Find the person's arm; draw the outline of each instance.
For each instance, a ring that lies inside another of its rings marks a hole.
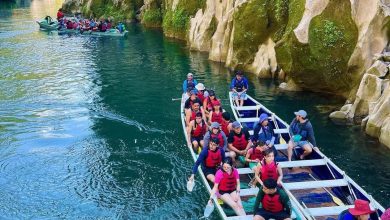
[[[239,175],[237,169],[233,168],[233,173],[236,179],[237,183],[236,186],[237,184],[236,189],[236,191],[239,195],[240,191],[240,180]]]
[[[249,159],[253,151],[252,148],[248,150],[245,157],[245,161],[248,162],[255,162],[253,160]]]
[[[235,78],[233,78],[231,83],[230,88],[232,92],[237,92],[235,89]]]
[[[269,144],[267,145],[270,147],[272,147],[274,144],[275,140],[275,136],[272,136],[272,137]]]
[[[222,158],[222,162],[225,161],[226,157],[225,156],[225,150],[222,149],[220,150]]]
[[[257,141],[259,137],[259,134],[261,127],[259,122],[257,122],[254,126],[254,128],[253,139]]]
[[[294,134],[293,129],[295,122],[295,117],[290,124],[289,129],[289,131],[291,138]]]
[[[212,121],[212,117],[213,111],[210,111],[209,114],[209,120],[208,122],[211,126]]]
[[[187,135],[188,137],[187,142],[189,146],[191,143],[191,136],[192,130],[194,123],[194,121],[191,121],[188,126],[187,129]]]
[[[308,133],[308,138],[309,142],[314,146],[312,147],[317,147],[316,140],[315,140],[313,128],[311,123],[309,121],[306,125]]]
[[[205,134],[203,139],[204,143],[204,148],[207,148],[209,146],[210,136],[210,132],[206,132],[206,134]]]
[[[201,105],[200,107],[200,111],[202,114],[202,120],[203,118],[204,122],[207,122],[206,117],[206,115],[203,108],[202,107]]]
[[[196,161],[194,166],[192,170],[192,174],[191,176],[193,179],[193,176],[197,173],[199,165],[203,162],[204,162],[204,161],[208,154],[208,148],[204,147],[199,155],[198,159]]]
[[[183,86],[183,93],[186,93],[187,91],[187,80],[184,80],[183,84],[182,88]]]
[[[255,173],[255,178],[259,183],[262,187],[263,183],[260,177],[261,173],[262,166],[261,163],[258,163],[258,164],[255,169],[254,171]]]
[[[286,212],[290,214],[291,217],[291,210],[292,212],[291,204],[290,200],[286,193],[283,189],[278,189],[279,191],[280,198],[284,208]]]
[[[190,122],[191,116],[191,111],[192,110],[188,109],[186,111],[186,125],[188,126]]]
[[[208,98],[205,98],[203,102],[203,103],[202,107],[205,113],[209,114],[209,111],[208,113],[207,108]]]
[[[254,216],[255,216],[260,204],[260,203],[262,200],[264,196],[264,192],[260,189],[257,195],[254,206],[253,215]]]
[[[227,145],[228,141],[226,136],[222,130],[221,132],[224,143],[224,144],[223,148],[225,152],[227,148]]]
[[[283,174],[282,169],[280,165],[277,165],[277,169],[278,175],[277,183],[280,187],[282,182],[283,176]]]
[[[214,186],[212,189],[211,193],[210,194],[210,202],[215,195],[218,190],[218,187],[221,180],[223,176],[222,172],[219,170],[218,170],[215,175]]]
[[[248,142],[246,147],[245,150],[246,152],[252,145],[252,141],[250,139],[250,135],[248,130],[246,128],[244,131],[245,137]]]
[[[243,93],[247,91],[249,88],[248,80],[245,78],[244,79],[244,88]]]

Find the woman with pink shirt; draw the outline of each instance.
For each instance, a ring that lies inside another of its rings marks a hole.
[[[218,191],[220,197],[223,202],[231,207],[235,212],[239,216],[245,216],[246,214],[241,202],[241,199],[239,195],[240,191],[240,184],[239,175],[237,169],[232,167],[232,160],[228,157],[223,163],[221,168],[216,172],[215,177],[214,186],[211,192],[211,196],[209,201],[209,203]]]

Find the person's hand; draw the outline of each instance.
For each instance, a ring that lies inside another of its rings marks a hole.
[[[280,186],[282,185],[282,181],[281,180],[277,180],[277,185]]]
[[[259,163],[260,161],[258,158],[254,160],[256,163]]]
[[[242,150],[240,151],[239,152],[240,155],[245,155],[246,153],[246,151],[244,150]]]
[[[314,150],[319,151],[319,148],[317,147],[313,147]]]
[[[193,181],[194,179],[194,174],[192,174],[189,178],[189,180]]]

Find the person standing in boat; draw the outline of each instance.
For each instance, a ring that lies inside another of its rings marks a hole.
[[[291,220],[290,215],[291,217],[291,204],[289,198],[285,192],[282,188],[277,187],[277,184],[275,180],[270,178],[265,180],[263,187],[259,191],[257,195],[254,207],[254,220],[266,220],[270,219],[281,220]],[[260,203],[262,204],[261,208],[259,207]]]
[[[270,179],[270,178],[276,181],[278,185],[281,185],[283,177],[283,173],[281,168],[275,160],[275,158],[274,153],[272,149],[268,149],[264,151],[264,157],[262,161],[254,168],[255,177],[255,181],[253,183],[254,186],[257,182],[262,186],[263,186],[266,179]]]
[[[250,139],[250,135],[247,129],[245,128],[241,128],[240,122],[236,121],[232,123],[232,131],[230,131],[228,138],[228,149],[231,151],[235,152],[239,157],[241,156],[243,161],[245,160],[245,156],[247,151],[250,147],[252,143]]]
[[[198,83],[196,79],[195,80],[192,73],[189,73],[187,74],[187,78],[188,79],[184,80],[183,84],[182,88],[183,86],[183,93],[187,92],[188,94],[188,92],[196,89],[195,87]]]
[[[219,147],[219,139],[215,138],[212,138],[208,146],[202,149],[196,162],[192,170],[192,173],[188,180],[194,181],[194,177],[197,172],[199,165],[203,166],[202,167],[202,170],[207,179],[211,182],[214,182],[216,173],[218,168],[225,159],[225,154],[223,149]]]
[[[213,110],[210,112],[209,117],[209,123],[211,124],[213,122],[219,122],[217,123],[222,124],[222,114],[223,114],[220,101],[218,100],[214,100],[216,101],[212,101],[213,105]]]
[[[313,128],[311,123],[308,118],[307,120],[307,115],[306,111],[302,110],[297,111],[299,112],[294,112],[295,116],[296,116],[292,121],[289,128],[289,131],[291,138],[288,144],[288,160],[291,161],[293,149],[298,146],[302,148],[304,152],[301,156],[300,154],[300,159],[304,159],[305,156],[309,155],[312,151],[313,147],[316,147],[316,140],[315,140]]]
[[[376,212],[372,210],[371,211],[369,204],[369,202],[364,200],[358,199],[354,201],[354,207],[344,211],[338,216],[338,220],[368,220],[370,216],[370,214]]]
[[[233,93],[232,92],[232,96],[234,99],[237,107],[238,106],[243,106],[244,100],[246,100],[247,99],[246,92],[248,89],[248,83],[247,79],[243,76],[243,72],[239,70],[236,73],[236,75],[232,80],[230,87],[230,88]]]
[[[196,112],[196,118],[190,122],[188,127],[187,128],[188,140],[188,144],[192,145],[194,152],[198,152],[199,145],[202,149],[204,145],[204,143],[203,138],[208,129],[207,123],[203,120],[202,115],[199,111],[197,114]]]
[[[259,122],[254,125],[254,129],[253,140],[258,141],[258,140],[261,141],[265,142],[268,148],[272,148],[274,152],[275,156],[277,156],[277,151],[275,147],[274,148],[275,138],[276,140],[275,135],[273,129],[274,128],[269,125],[268,115],[266,113],[262,113],[259,118]]]
[[[244,209],[242,205],[241,199],[239,194],[240,192],[240,182],[239,175],[237,169],[233,168],[232,164],[233,164],[231,159],[227,158],[223,163],[221,168],[216,172],[214,184],[209,201],[210,203],[214,196],[218,193],[220,198],[224,203],[228,205],[233,209],[237,216],[245,216],[246,214]]]
[[[60,23],[60,19],[61,21],[64,17],[64,13],[62,12],[62,8],[59,8],[57,14],[57,19]]]

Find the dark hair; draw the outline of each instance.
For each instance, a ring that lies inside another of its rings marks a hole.
[[[225,112],[222,113],[223,120],[224,119],[227,121],[231,120],[230,119],[230,113],[225,111]]]
[[[237,70],[236,73],[236,75],[243,75],[243,72],[241,70]]]
[[[265,156],[271,153],[274,153],[273,149],[271,147],[269,150],[268,148],[265,152],[264,150],[264,156]]]
[[[267,143],[261,140],[259,140],[256,142],[256,146],[263,146]]]
[[[202,117],[202,113],[201,112],[197,112],[196,115],[196,117]]]
[[[263,184],[264,186],[269,189],[275,189],[277,187],[277,183],[274,179],[270,178],[269,178],[265,180],[264,179]]]
[[[233,162],[231,158],[229,157],[227,158],[223,161],[223,164],[227,163],[228,164],[231,166],[233,166]]]
[[[210,141],[216,144],[219,144],[219,139],[215,137],[213,139],[212,137]]]

